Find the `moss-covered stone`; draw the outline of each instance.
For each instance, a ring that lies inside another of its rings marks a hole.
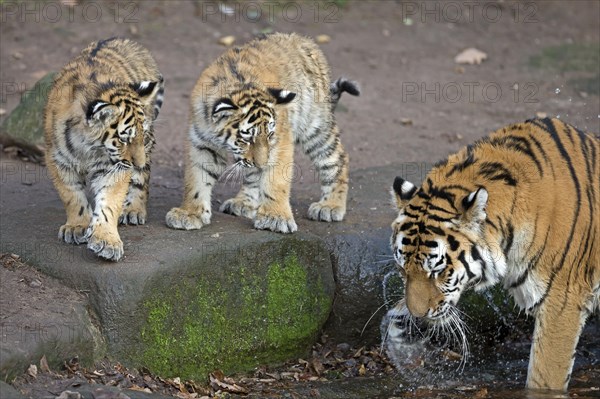
[[[176,286],[172,287],[169,295],[159,291],[145,303],[146,321],[141,333],[143,348],[136,363],[140,363],[162,376],[179,376],[183,378],[202,379],[211,371],[220,369],[227,373],[248,370],[262,363],[275,363],[304,354],[316,338],[331,309],[332,303],[331,296],[326,293],[320,279],[311,277],[305,266],[300,263],[296,254],[290,253],[283,261],[268,264],[265,275],[252,273],[241,267],[238,272],[225,276],[225,285],[202,277],[195,281],[186,279]],[[223,289],[224,286],[237,289]]]
[[[37,82],[31,89],[23,93],[19,104],[6,118],[0,127],[0,134],[5,135],[12,139],[18,143],[33,146],[39,146],[43,145],[44,139],[44,109],[46,105],[49,92],[52,87],[54,78],[56,73],[50,72]]]

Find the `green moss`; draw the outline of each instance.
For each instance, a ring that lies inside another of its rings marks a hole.
[[[266,267],[266,278],[254,275],[243,268],[225,277],[224,286],[238,288],[234,290],[225,290],[218,282],[201,279],[197,281],[183,281],[178,287],[171,287],[169,293],[159,292],[145,304],[146,320],[141,336],[143,347],[138,360],[152,371],[164,376],[179,376],[183,378],[202,379],[211,371],[220,369],[227,373],[249,370],[260,364],[273,363],[304,354],[316,337],[331,308],[332,302],[318,279],[312,279],[294,255],[286,257],[282,264],[274,263]]]
[[[0,132],[9,136],[13,139],[19,142],[31,145],[38,145],[43,143],[44,139],[44,132],[43,121],[44,109],[47,102],[48,95],[52,87],[55,73],[51,72],[38,81],[33,87],[23,93],[19,104],[6,118],[0,127]]]
[[[530,57],[529,62],[530,66],[543,69],[552,69],[561,72],[578,71],[597,72],[600,61],[600,54],[598,51],[598,43],[585,44],[575,43],[547,47],[542,49],[541,53]]]

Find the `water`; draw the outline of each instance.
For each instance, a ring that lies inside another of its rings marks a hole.
[[[512,317],[506,317],[506,311],[500,309],[491,292],[483,292],[483,297],[497,317],[498,323],[505,332],[500,333],[498,329],[491,329],[487,332],[475,331],[467,334],[471,349],[465,349],[456,337],[444,338],[439,329],[434,331],[425,323],[411,317],[407,309],[388,286],[384,285],[385,302],[396,299],[383,318],[381,324],[382,347],[396,367],[397,373],[394,377],[382,377],[379,385],[387,387],[386,391],[368,398],[392,398],[409,397],[432,398],[463,398],[542,399],[575,397],[582,398],[600,398],[600,320],[598,316],[589,321],[581,337],[576,356],[576,361],[568,393],[538,392],[525,389],[532,328],[528,324],[516,325]],[[383,278],[387,284],[393,278],[391,272]],[[512,306],[506,303],[500,305]]]

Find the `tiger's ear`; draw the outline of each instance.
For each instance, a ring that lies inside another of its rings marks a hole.
[[[406,205],[415,194],[417,190],[416,186],[410,182],[405,180],[400,177],[396,177],[393,184],[391,192],[392,196],[392,200],[396,205],[399,211]]]
[[[488,193],[486,189],[481,187],[466,196],[462,201],[463,214],[462,218],[466,223],[480,224],[486,220],[486,209],[488,198]]]
[[[87,121],[90,126],[104,126],[110,124],[117,117],[118,113],[118,107],[109,103],[105,102],[101,100],[93,100],[88,106],[86,113],[86,117]]]
[[[290,102],[296,97],[296,93],[281,89],[269,88],[268,89],[269,93],[276,99],[276,104],[286,104]]]
[[[238,109],[238,105],[237,107],[230,98],[222,98],[217,100],[214,105],[212,110],[212,114],[213,122],[224,117],[230,116],[234,111]]]
[[[149,97],[154,97],[160,86],[157,81],[144,81],[136,83],[130,84],[130,87],[139,95],[142,100]]]

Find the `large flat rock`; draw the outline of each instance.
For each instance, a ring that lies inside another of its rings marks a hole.
[[[42,167],[6,160],[3,164],[4,178],[2,197],[0,240],[2,252],[18,253],[28,263],[73,288],[88,294],[91,309],[97,318],[107,342],[108,354],[132,365],[145,366],[163,374],[192,378],[217,368],[232,372],[262,363],[272,363],[305,354],[320,332],[331,311],[335,289],[331,258],[323,240],[305,229],[293,236],[253,230],[250,221],[220,214],[216,215],[212,225],[199,231],[179,231],[168,229],[163,222],[166,211],[178,201],[179,193],[171,189],[156,189],[149,210],[150,223],[144,226],[127,226],[119,228],[127,254],[120,263],[105,262],[97,258],[84,246],[66,245],[57,239],[57,229],[64,221],[64,210]]]

